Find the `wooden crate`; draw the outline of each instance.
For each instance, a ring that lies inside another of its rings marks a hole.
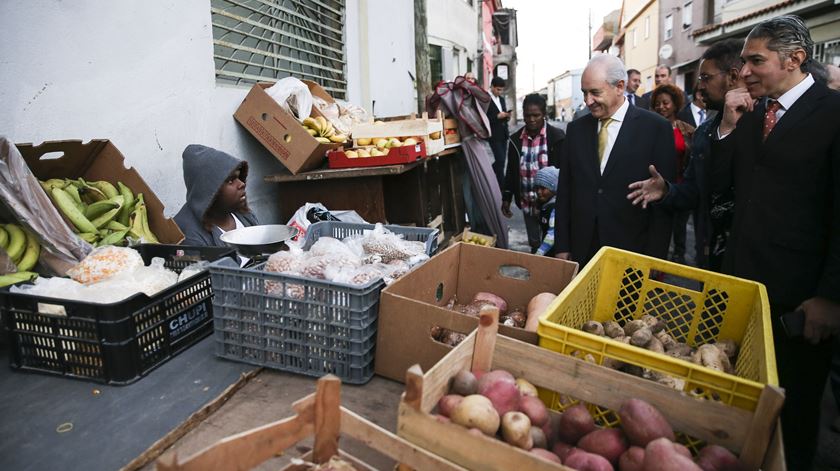
[[[427,155],[431,156],[439,153],[444,150],[443,125],[443,115],[439,110],[435,118],[431,118],[425,112],[418,118],[415,113],[409,116],[392,119],[385,118],[381,123],[375,125],[373,121],[367,123],[354,125],[351,132],[354,142],[354,147],[359,147],[358,139],[363,138],[390,138],[421,137],[425,143]],[[436,138],[431,137],[434,133]]]
[[[710,443],[724,446],[736,452],[750,469],[757,469],[764,463],[763,469],[784,470],[784,462],[777,422],[784,398],[780,390],[772,386],[765,386],[757,409],[753,412],[706,400],[699,400],[653,382],[560,354],[503,336],[498,336],[498,310],[487,308],[481,312],[479,327],[424,375],[417,364],[407,371],[406,388],[399,406],[398,435],[430,452],[470,469],[497,470],[521,469],[536,470],[567,470],[571,468],[555,464],[493,438],[471,434],[464,427],[439,421],[430,414],[441,397],[447,393],[451,379],[462,369],[489,371],[493,369],[503,369],[536,385],[556,391],[571,397],[584,397],[587,401],[616,411],[627,398],[637,398],[648,402],[662,412],[676,430]]]
[[[453,118],[446,118],[444,121],[444,141],[446,145],[458,143],[460,142],[460,137],[458,129],[458,121]]]
[[[340,435],[346,435],[401,463],[398,469],[437,470],[465,470],[460,467],[417,447],[345,408],[340,405],[340,392],[341,382],[337,376],[327,375],[318,379],[316,392],[297,401],[292,405],[297,415],[227,437],[183,460],[174,452],[166,453],[157,460],[156,466],[158,471],[184,471],[241,470],[254,468],[261,463],[280,454],[304,439],[314,435],[314,448],[301,458],[307,461],[320,464],[328,461],[332,456],[339,455],[360,470],[370,470],[374,468],[338,448]],[[292,463],[282,469],[289,471],[303,471],[310,468],[306,465]]]

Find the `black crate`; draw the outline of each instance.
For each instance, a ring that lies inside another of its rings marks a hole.
[[[116,385],[130,384],[211,333],[213,326],[212,290],[209,272],[203,272],[186,279],[151,297],[141,293],[116,303],[100,304],[14,293],[0,288],[0,307],[9,336],[10,360],[12,368],[85,379]],[[199,260],[213,261],[225,257],[235,257],[234,251],[227,247],[200,247],[156,244],[142,244],[134,247],[148,266],[153,257],[164,258],[166,267],[180,273],[183,268]],[[61,309],[66,315],[47,314]]]

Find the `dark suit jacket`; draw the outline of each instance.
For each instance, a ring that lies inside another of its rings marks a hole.
[[[521,154],[521,134],[524,130],[524,126],[513,132],[508,142],[508,155],[503,188],[503,201],[513,201],[518,207],[521,196],[520,160]],[[560,162],[560,153],[562,149],[562,145],[565,135],[564,131],[551,125],[546,123],[547,128],[546,131],[548,143],[548,165],[558,167]]]
[[[677,113],[676,118],[696,128],[697,124],[695,120],[689,103],[681,110]]]
[[[644,102],[641,104],[637,106],[639,107],[648,110],[650,110],[652,105],[651,101],[652,91],[648,91],[641,96],[642,101]]]
[[[731,182],[735,193],[735,217],[723,264],[724,271],[733,275],[759,281],[766,285],[771,304],[792,309],[804,300],[814,296],[822,296],[840,303],[840,121],[837,116],[840,105],[840,93],[815,83],[786,111],[764,143],[761,134],[766,106],[762,101],[753,111],[742,116],[732,134],[723,139],[712,141],[712,162],[710,179],[714,190],[723,190]]]
[[[557,252],[571,252],[572,259],[584,265],[601,246],[607,245],[661,258],[666,258],[671,236],[671,213],[654,204],[645,209],[633,205],[627,198],[628,184],[649,178],[648,165],[654,164],[666,180],[673,180],[676,170],[675,147],[672,127],[668,121],[651,112],[630,105],[602,176],[600,172],[597,151],[597,119],[590,115],[569,123],[561,159],[556,208],[556,231],[555,236]],[[596,239],[600,246],[592,246]]]
[[[506,141],[508,137],[508,120],[500,120],[497,116],[500,111],[507,111],[506,103],[503,95],[499,99],[503,109],[499,110],[491,98],[487,112],[487,117],[490,124],[491,135],[490,138],[491,141],[502,142]]]
[[[649,94],[647,97],[643,96],[635,95],[634,104],[637,107],[643,109],[649,109],[650,107]]]

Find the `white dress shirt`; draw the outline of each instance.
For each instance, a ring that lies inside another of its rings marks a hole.
[[[609,126],[607,130],[608,136],[607,143],[603,158],[601,162],[600,171],[602,175],[609,160],[611,152],[616,140],[627,111],[629,107],[629,101],[625,99],[619,109],[610,117],[614,120]],[[599,119],[598,124],[597,131],[600,132],[602,123]]]
[[[691,112],[693,116],[696,125],[695,127],[700,125],[705,119],[707,115],[707,111],[699,107],[693,102],[690,105]],[[703,111],[703,119],[701,119],[700,112]]]
[[[496,106],[499,111],[506,111],[504,110],[503,110],[499,96],[494,95],[491,91],[490,95],[493,102]]]

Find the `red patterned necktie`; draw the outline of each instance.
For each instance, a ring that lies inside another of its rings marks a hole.
[[[772,130],[775,126],[777,121],[776,112],[781,108],[781,104],[777,101],[770,101],[768,104],[764,119],[763,134],[763,138],[765,141]]]

